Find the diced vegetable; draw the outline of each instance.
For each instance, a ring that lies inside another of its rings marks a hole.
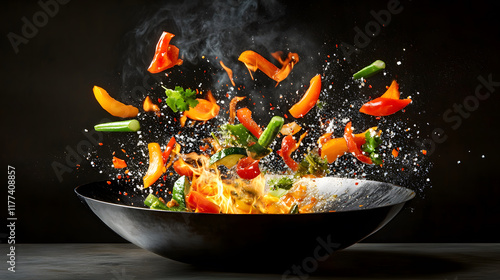
[[[186,197],[186,204],[188,207],[196,212],[205,213],[220,213],[220,207],[208,199],[202,194],[196,191],[190,191]]]
[[[126,162],[124,162],[126,161],[117,157],[113,156],[112,162],[114,167],[114,168],[119,169],[126,168],[127,166]]]
[[[341,138],[331,138],[332,133],[327,133],[323,135],[318,140],[318,144],[321,144],[321,158],[326,159],[330,163],[334,162],[337,158],[343,155],[348,152],[348,149],[346,141],[343,137]],[[377,127],[372,127],[364,132],[354,135],[354,141],[359,148],[366,142],[365,135],[368,131],[377,129]]]
[[[365,137],[366,141],[365,144],[362,145],[362,149],[365,153],[369,154],[371,159],[373,163],[378,164],[382,164],[383,162],[378,152],[378,148],[382,141],[378,133],[374,130],[370,130],[365,133]]]
[[[198,105],[199,100],[196,99],[196,92],[190,89],[184,90],[181,86],[176,86],[174,90],[165,88],[165,92],[167,96],[166,103],[171,108],[173,112],[187,111],[191,108],[193,108]]]
[[[365,67],[353,75],[353,79],[367,78],[372,76],[384,69],[385,69],[386,66],[384,62],[380,60],[376,60],[371,64]]]
[[[180,65],[184,62],[178,58],[179,53],[179,49],[174,45],[170,45],[170,41],[175,35],[167,32],[163,32],[157,44],[154,56],[152,61],[148,69],[149,73],[158,73],[163,71],[176,65]]]
[[[153,194],[149,194],[144,201],[144,204],[149,207],[155,202],[159,200],[158,197],[157,197]]]
[[[124,118],[136,117],[138,115],[139,111],[137,108],[131,105],[127,105],[123,103],[118,101],[110,96],[107,91],[100,87],[94,85],[93,92],[96,99],[103,109],[104,109],[109,113],[114,116]]]
[[[135,119],[131,119],[133,120],[128,120],[113,122],[98,124],[94,126],[95,131],[112,132],[136,132],[141,129],[140,128],[140,123]]]
[[[236,114],[238,119],[243,126],[249,130],[256,138],[260,137],[263,131],[262,130],[252,118],[252,112],[247,108],[242,108],[238,110],[237,110]]]
[[[223,165],[227,167],[227,168],[231,168],[237,164],[240,159],[247,156],[247,153],[245,148],[235,147],[231,147],[229,148],[225,148],[211,156],[210,159],[209,164]]]
[[[157,181],[163,173],[163,169],[164,163],[162,155],[161,146],[157,143],[148,143],[149,157],[149,166],[147,172],[143,178],[144,188],[147,188]]]
[[[256,160],[250,157],[244,157],[239,160],[237,164],[237,174],[238,174],[240,178],[248,180],[253,179],[259,175],[261,173],[259,167],[259,160]]]
[[[386,91],[381,97],[384,98],[396,99],[400,99],[400,95],[399,86],[395,79],[393,80],[390,86]]]
[[[321,88],[321,76],[318,74],[311,79],[309,88],[304,95],[301,100],[292,106],[289,111],[294,118],[298,118],[302,117],[310,111],[316,104],[318,100],[320,94]]]
[[[295,122],[289,122],[291,123],[284,124],[280,132],[281,134],[286,135],[293,135],[300,131],[303,128]]]
[[[236,97],[232,98],[232,99],[230,103],[229,116],[228,124],[234,124],[234,121],[236,117],[236,106],[238,102],[246,98],[244,97]]]

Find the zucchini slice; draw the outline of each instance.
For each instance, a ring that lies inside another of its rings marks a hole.
[[[225,148],[211,156],[210,161],[209,160],[210,165],[214,164],[219,165],[223,165],[227,167],[227,168],[231,168],[236,165],[239,160],[240,159],[247,156],[247,152],[245,148],[235,147],[231,147],[229,148]]]

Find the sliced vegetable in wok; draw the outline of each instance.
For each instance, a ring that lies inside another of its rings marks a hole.
[[[157,181],[163,173],[164,162],[160,145],[157,143],[148,143],[149,157],[149,166],[147,172],[143,178],[143,188],[147,188]]]
[[[318,74],[311,79],[309,88],[304,95],[301,100],[292,106],[289,111],[291,115],[295,118],[300,118],[307,114],[316,104],[318,100],[320,94],[321,88],[321,76]]]
[[[366,103],[361,107],[359,111],[366,114],[374,116],[386,116],[391,115],[401,110],[413,101],[410,99],[399,99],[400,94],[398,85],[394,80],[393,82],[387,91],[380,97],[372,100]]]
[[[250,73],[260,70],[264,73],[269,77],[279,83],[287,77],[299,59],[298,55],[295,53],[289,53],[287,58],[285,61],[279,60],[282,65],[281,69],[277,67],[259,54],[250,50],[242,52],[238,59],[239,61],[243,62],[248,69]]]

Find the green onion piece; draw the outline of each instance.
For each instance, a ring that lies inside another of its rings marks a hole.
[[[131,119],[133,120],[128,120],[113,122],[98,124],[94,126],[95,131],[116,132],[135,132],[139,130],[140,128],[140,123],[135,119]]]
[[[365,67],[353,75],[353,79],[367,78],[375,74],[384,69],[385,69],[385,65],[386,66],[384,62],[380,60],[377,60],[371,64],[370,65]]]
[[[299,209],[297,204],[294,204],[290,209],[289,214],[297,214],[299,213]]]

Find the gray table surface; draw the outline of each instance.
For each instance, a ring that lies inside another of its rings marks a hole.
[[[302,270],[299,275],[286,275],[283,270],[261,272],[257,267],[246,271],[214,270],[181,263],[164,258],[142,249],[132,244],[121,244],[17,244],[15,272],[8,271],[7,256],[9,248],[8,244],[1,244],[2,268],[0,272],[0,279],[99,279],[116,280],[149,279],[299,279],[443,279],[451,280],[468,279],[500,279],[500,244],[469,243],[465,244],[437,243],[438,244],[420,243],[388,244],[360,243],[331,255],[328,259],[319,262],[318,268]]]

